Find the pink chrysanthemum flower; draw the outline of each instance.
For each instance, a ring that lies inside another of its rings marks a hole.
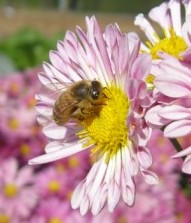
[[[190,135],[191,131],[191,118],[190,87],[191,83],[190,79],[191,75],[190,76],[191,46],[191,40],[190,36],[191,32],[191,0],[170,0],[169,2],[165,2],[151,10],[149,14],[150,19],[159,24],[164,32],[164,37],[160,38],[148,20],[141,14],[138,15],[135,20],[135,24],[139,26],[145,33],[149,41],[145,44],[147,45],[142,44],[142,51],[151,54],[153,61],[151,73],[147,78],[147,80],[151,85],[153,89],[153,95],[157,103],[157,105],[153,107],[147,112],[146,117],[147,123],[153,127],[164,128],[164,136],[171,138],[175,138]],[[178,157],[188,155],[188,156],[184,162],[182,170],[187,173],[191,172],[190,152],[189,148],[173,156]],[[185,12],[183,16],[183,9],[181,12],[181,6],[184,6]],[[185,20],[182,22],[182,17]]]
[[[153,59],[161,58],[158,52],[164,52],[178,58],[185,60],[190,61],[191,57],[191,41],[190,36],[191,28],[190,30],[191,14],[191,0],[169,0],[171,1],[165,2],[158,6],[151,9],[148,15],[151,20],[159,24],[164,34],[162,38],[159,36],[149,21],[145,18],[143,14],[137,15],[135,19],[135,25],[138,25],[144,32],[148,40],[146,44],[142,44],[141,50],[151,54]],[[185,10],[185,18],[183,22],[181,21],[183,17],[183,13],[181,13],[181,6],[183,2]]]
[[[37,192],[34,187],[33,182],[33,174],[32,170],[30,166],[26,166],[19,169],[18,165],[19,165],[17,161],[15,159],[11,158],[1,163],[0,174],[0,210],[6,207],[6,209],[7,213],[11,216],[13,215],[21,218],[25,218],[28,217],[35,206],[37,202],[38,196]]]
[[[83,32],[79,26],[76,30],[77,36],[71,32],[67,32],[64,41],[60,41],[57,46],[58,50],[50,52],[50,59],[52,64],[44,63],[44,73],[39,74],[40,80],[45,87],[58,94],[58,89],[55,87],[59,85],[65,86],[81,80],[98,80],[102,84],[108,95],[108,96],[98,115],[83,120],[78,122],[70,121],[63,126],[56,125],[52,116],[53,108],[56,98],[54,94],[46,94],[47,90],[36,96],[38,103],[37,109],[40,114],[39,121],[45,125],[43,129],[44,134],[50,139],[50,143],[45,148],[46,154],[28,161],[31,164],[38,164],[45,163],[69,156],[86,149],[91,149],[91,153],[96,159],[96,161],[85,179],[78,185],[73,194],[72,199],[72,206],[74,209],[79,208],[83,216],[90,208],[93,214],[98,214],[107,202],[109,212],[112,212],[121,197],[128,206],[133,205],[135,197],[135,187],[134,178],[140,170],[147,183],[153,184],[157,182],[158,178],[149,168],[152,163],[152,158],[150,152],[146,146],[152,131],[146,124],[144,120],[144,116],[145,112],[152,102],[147,89],[144,79],[150,72],[151,60],[150,55],[139,55],[140,45],[140,41],[135,36],[122,33],[117,25],[109,25],[103,34],[95,16],[91,18],[86,18],[87,33]]]
[[[170,138],[175,138],[180,137],[187,136],[191,134],[191,75],[191,64],[183,62],[173,57],[169,56],[154,65],[153,64],[152,72],[156,74],[154,84],[157,90],[169,100],[164,101],[153,107],[147,112],[146,117],[147,122],[152,125],[160,127],[165,125],[164,132],[164,136]],[[180,152],[173,156],[173,158],[179,158],[177,157],[187,156],[183,164],[182,171],[186,173],[191,173],[191,150],[189,146],[188,148]]]

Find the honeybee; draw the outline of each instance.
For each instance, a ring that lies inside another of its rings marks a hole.
[[[74,119],[80,121],[81,121],[91,116],[95,116],[98,115],[104,103],[106,97],[103,92],[103,88],[100,82],[96,80],[91,81],[89,80],[83,80],[77,82],[73,84],[64,91],[57,99],[53,107],[53,118],[56,124],[59,125],[63,125],[69,121],[69,119]]]

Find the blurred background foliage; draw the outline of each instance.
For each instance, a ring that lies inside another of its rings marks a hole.
[[[148,12],[149,9],[156,5],[157,5],[163,1],[161,0],[143,0],[139,1],[129,0],[1,0],[0,2],[1,6],[10,5],[14,7],[39,7],[44,9],[47,8],[68,9],[87,11],[114,12],[134,13],[143,12]]]
[[[12,60],[17,70],[24,70],[30,67],[30,68],[35,67],[39,65],[44,61],[48,60],[49,55],[48,53],[50,49],[54,49],[57,41],[61,35],[57,34],[56,34],[52,37],[46,37],[41,33],[34,28],[31,28],[27,27],[20,30],[13,35],[7,38],[0,41],[0,52],[7,56],[8,57]]]
[[[0,0],[0,4],[1,16],[0,21],[1,25],[0,40],[0,55],[6,56],[11,62],[16,70],[20,71],[41,65],[43,61],[48,61],[48,53],[50,49],[55,49],[57,40],[63,38],[65,30],[71,27],[65,27],[61,23],[64,19],[66,24],[70,24],[70,26],[75,28],[76,22],[74,26],[72,20],[79,22],[80,22],[80,19],[73,19],[76,15],[78,16],[83,13],[83,24],[84,22],[84,18],[86,14],[95,14],[99,13],[103,15],[114,15],[115,21],[121,16],[118,15],[132,15],[133,18],[136,13],[142,12],[146,13],[154,6],[162,2],[162,0],[142,0],[140,1],[128,0],[58,0]],[[47,36],[47,30],[52,29],[53,24],[49,24],[50,20],[61,14],[63,15],[63,20],[58,22],[53,22],[55,27],[60,23],[60,27],[63,27],[61,35],[54,31],[52,35]],[[44,19],[46,26],[38,28],[33,26],[35,24],[38,26],[40,15],[43,11],[55,13],[53,14],[44,14]],[[0,66],[0,72],[4,72],[4,59]],[[127,23],[127,19],[123,18],[125,25],[125,29],[130,27]],[[6,32],[11,29],[15,31],[11,32],[6,36]],[[105,16],[102,21],[108,22]],[[72,14],[73,15],[67,18],[68,14]],[[25,24],[25,26],[20,27],[20,24]],[[33,15],[27,17],[27,13]],[[35,14],[36,10],[39,13]],[[33,21],[33,24],[28,25]]]

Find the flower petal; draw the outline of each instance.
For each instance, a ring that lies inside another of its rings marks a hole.
[[[54,122],[50,122],[52,123],[47,124],[42,130],[45,135],[50,138],[55,139],[63,139],[65,136],[67,131],[67,127],[66,129],[65,127],[56,125]]]
[[[152,156],[149,150],[145,147],[140,147],[139,146],[137,155],[139,160],[139,161],[141,165],[144,169],[148,169],[152,164]]]
[[[167,106],[163,108],[159,111],[159,115],[166,119],[173,120],[178,120],[182,119],[191,118],[191,108],[187,108],[179,105],[170,105],[168,106]]]
[[[178,158],[191,154],[191,146],[189,146],[189,147],[179,152],[172,156],[170,157],[173,158]]]
[[[82,146],[82,144],[76,144],[71,146],[66,147],[66,146],[59,150],[54,152],[42,155],[33,159],[29,160],[29,163],[30,165],[39,164],[47,163],[53,161],[63,158],[65,158],[81,151],[85,149]]]
[[[113,210],[114,210],[116,206],[119,201],[120,197],[120,191],[119,187],[114,180],[109,184],[108,193],[108,208],[109,212],[113,212]]]
[[[190,134],[191,132],[191,120],[178,120],[180,121],[175,121],[171,123],[166,127],[164,131],[164,135],[165,137],[174,138],[185,136]]]
[[[191,155],[187,156],[183,163],[182,170],[183,172],[187,174],[191,174]]]
[[[153,185],[160,183],[159,182],[158,176],[153,172],[149,170],[146,170],[142,169],[141,171],[145,180],[148,184]]]
[[[90,204],[89,200],[87,196],[84,196],[81,203],[80,204],[80,213],[82,216],[86,214],[88,211]]]

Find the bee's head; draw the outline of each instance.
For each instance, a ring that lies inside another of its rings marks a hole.
[[[91,82],[90,95],[93,100],[95,100],[99,99],[99,98],[101,95],[102,91],[102,87],[100,82],[95,80]]]

